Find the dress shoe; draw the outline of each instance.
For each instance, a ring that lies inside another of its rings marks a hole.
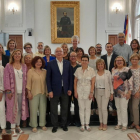
[[[63,128],[63,131],[68,131],[68,128],[65,126],[61,127]]]
[[[53,133],[57,132],[58,127],[53,127],[52,132]]]

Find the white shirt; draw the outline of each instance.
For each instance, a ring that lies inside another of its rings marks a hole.
[[[23,74],[22,69],[18,70],[14,68],[15,77],[16,85],[16,89],[18,94],[21,94],[22,92],[22,85],[23,81],[22,83],[23,78]]]
[[[56,59],[58,66],[59,70],[62,76],[63,70],[63,58],[61,62],[56,58]],[[63,80],[62,82],[62,87],[63,85]]]
[[[97,74],[96,77],[96,86],[97,84],[96,88],[105,88],[105,74],[104,74],[101,76]]]
[[[113,53],[110,55],[107,54],[107,63],[108,69],[109,71],[110,63],[112,56]]]
[[[91,81],[94,76],[95,78],[95,74],[94,69],[88,66],[88,67],[83,73],[82,67],[77,68],[76,72],[74,74],[77,79],[78,79],[77,84],[77,88],[78,98],[81,99],[88,99],[90,93],[91,85]]]

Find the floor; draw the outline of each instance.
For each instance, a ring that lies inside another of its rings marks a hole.
[[[126,135],[129,133],[136,133],[140,136],[135,130],[136,129],[130,130],[130,129],[125,132],[121,132],[121,130],[114,130],[114,126],[108,126],[108,130],[106,131],[100,131],[98,130],[98,126],[91,126],[92,130],[91,132],[84,131],[84,132],[79,131],[79,128],[77,127],[71,126],[67,128],[70,129],[66,132],[64,132],[60,127],[56,133],[52,133],[51,131],[52,127],[49,127],[47,131],[42,131],[42,130],[38,128],[38,132],[37,133],[33,133],[31,132],[31,128],[27,128],[23,129],[26,134],[29,134],[29,136],[28,140],[129,140],[128,136]],[[13,138],[13,140],[17,140],[19,138],[17,137],[18,138]]]

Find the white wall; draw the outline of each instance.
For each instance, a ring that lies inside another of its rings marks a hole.
[[[124,21],[124,17],[127,12],[126,3],[127,0],[79,0],[80,2],[80,42],[79,47],[85,48],[84,49],[87,54],[88,50],[88,49],[91,45],[95,46],[96,43],[101,43],[103,47],[103,53],[105,53],[105,51],[104,47],[107,42],[109,33],[110,34],[116,34],[121,31],[123,31]],[[42,41],[45,45],[49,45],[52,49],[52,52],[54,52],[55,48],[61,45],[59,44],[52,44],[51,41],[51,28],[50,1],[52,0],[17,0],[19,5],[20,9],[17,13],[13,15],[9,13],[9,11],[7,11],[7,7],[10,0],[0,0],[0,5],[2,4],[3,9],[2,16],[0,15],[0,23],[2,22],[2,26],[0,25],[0,31],[1,29],[5,32],[9,32],[11,34],[21,34],[24,36],[23,40],[24,44],[26,42],[31,42],[33,45],[33,51],[35,52],[36,50],[37,42]],[[117,14],[111,10],[112,4],[117,1],[118,1],[122,4],[123,10],[119,13]],[[32,28],[33,30],[33,36],[28,36],[27,28]],[[10,18],[13,16],[13,19],[16,18],[16,21],[12,21],[12,25]],[[15,23],[15,27],[11,26]],[[68,43],[69,47],[72,45]],[[64,1],[69,1],[67,0],[61,0]],[[1,13],[1,7],[0,9],[0,13]]]

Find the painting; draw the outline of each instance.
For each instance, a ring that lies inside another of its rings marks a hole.
[[[52,43],[71,43],[71,37],[74,35],[78,35],[80,38],[80,27],[79,23],[80,17],[80,10],[79,5],[80,5],[79,1],[51,1],[51,39]]]

